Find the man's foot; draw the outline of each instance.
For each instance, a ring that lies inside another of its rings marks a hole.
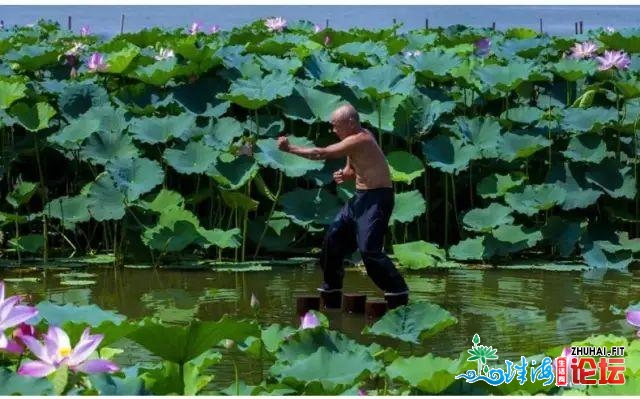
[[[407,305],[409,297],[409,291],[398,293],[385,293],[385,299],[387,302],[387,306],[389,310],[394,309],[401,306]]]
[[[321,301],[321,305],[328,309],[337,309],[341,308],[342,302],[342,289],[331,289],[317,288],[320,293]]]

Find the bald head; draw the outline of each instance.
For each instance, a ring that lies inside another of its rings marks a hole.
[[[336,109],[333,113],[331,119],[332,123],[344,123],[349,125],[354,128],[358,128],[360,124],[359,117],[357,110],[350,104],[344,104]]]

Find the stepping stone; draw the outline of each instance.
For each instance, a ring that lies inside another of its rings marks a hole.
[[[303,295],[299,296],[296,296],[296,311],[298,316],[301,317],[305,315],[309,310],[313,310],[320,311],[320,297],[316,295]]]
[[[354,313],[363,314],[365,311],[365,305],[367,296],[365,294],[355,293],[344,293],[342,300],[342,308],[344,312],[350,313]]]
[[[386,300],[382,299],[367,299],[365,305],[365,315],[366,319],[371,320],[376,320],[382,317],[386,313],[387,309],[387,304]]]
[[[341,309],[342,299],[342,291],[335,291],[333,292],[320,292],[321,308],[330,309]]]

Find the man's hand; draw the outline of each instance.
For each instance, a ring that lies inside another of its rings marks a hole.
[[[343,171],[341,168],[333,173],[333,177],[334,181],[338,184],[342,184],[345,180],[344,176]]]
[[[287,137],[285,136],[282,136],[278,137],[278,143],[277,143],[279,150],[287,152],[289,151],[289,142]]]

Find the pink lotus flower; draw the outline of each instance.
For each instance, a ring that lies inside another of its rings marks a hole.
[[[598,48],[597,44],[590,42],[586,42],[582,43],[575,43],[571,49],[572,51],[569,57],[571,58],[578,59],[588,58],[592,57]]]
[[[484,38],[477,40],[474,44],[476,51],[475,49],[475,54],[479,56],[484,56],[488,54],[490,50],[491,42],[492,41],[488,38]]]
[[[219,25],[215,24],[210,28],[210,33],[213,34],[218,33],[221,29]]]
[[[360,388],[358,391],[358,396],[368,396],[368,394],[366,390]]]
[[[13,331],[13,339],[9,340],[8,344],[4,350],[15,354],[20,354],[24,352],[25,345],[22,339],[25,336],[30,336],[35,337],[36,333],[36,330],[34,326],[22,323]]]
[[[640,336],[640,310],[631,310],[626,313],[626,320],[628,324],[639,329],[636,334],[639,338]]]
[[[169,49],[161,48],[158,55],[157,55],[153,57],[157,60],[163,60],[176,57],[175,56],[175,52],[171,49]]]
[[[622,51],[605,51],[603,56],[596,57],[596,59],[600,64],[598,68],[600,71],[608,70],[614,67],[618,69],[626,69],[630,66],[631,61],[627,54]]]
[[[287,25],[287,21],[281,17],[277,17],[275,18],[270,18],[265,21],[265,25],[268,29],[268,30],[272,32],[274,31],[281,32],[285,29]]]
[[[197,34],[200,30],[202,26],[202,24],[198,22],[193,22],[188,30],[189,32],[189,34],[193,35]]]
[[[317,317],[313,313],[309,311],[301,318],[301,322],[300,329],[311,329],[316,327],[320,325],[320,323]]]
[[[327,48],[331,43],[331,37],[329,36],[325,36],[324,43],[324,44]]]
[[[104,70],[107,66],[105,62],[104,63],[104,58],[100,53],[94,52],[91,56],[88,62],[87,68],[92,72],[94,72]]]
[[[28,320],[37,315],[38,311],[35,307],[19,305],[18,304],[21,298],[18,296],[12,296],[5,299],[5,291],[4,282],[0,281],[0,349],[4,349],[8,346],[9,342],[4,332],[8,329],[18,325]]]
[[[104,335],[89,335],[89,328],[85,329],[76,346],[72,348],[67,334],[59,327],[51,326],[44,338],[44,345],[34,338],[26,335],[21,339],[34,355],[41,360],[23,362],[16,373],[36,377],[44,377],[56,371],[60,367],[66,364],[73,372],[96,373],[106,372],[110,373],[118,371],[119,367],[111,361],[100,359],[86,360],[95,351],[102,340]]]
[[[83,25],[80,30],[80,36],[88,36],[90,33],[89,26],[87,25]]]
[[[252,293],[250,301],[250,305],[252,309],[255,309],[259,307],[259,302],[255,294],[253,293]],[[244,149],[244,146],[243,147]]]
[[[613,27],[609,26],[607,26],[604,30],[606,33],[611,34],[615,32],[615,29]]]
[[[317,24],[315,24],[314,27],[314,33],[317,33],[321,31],[323,29]]]

